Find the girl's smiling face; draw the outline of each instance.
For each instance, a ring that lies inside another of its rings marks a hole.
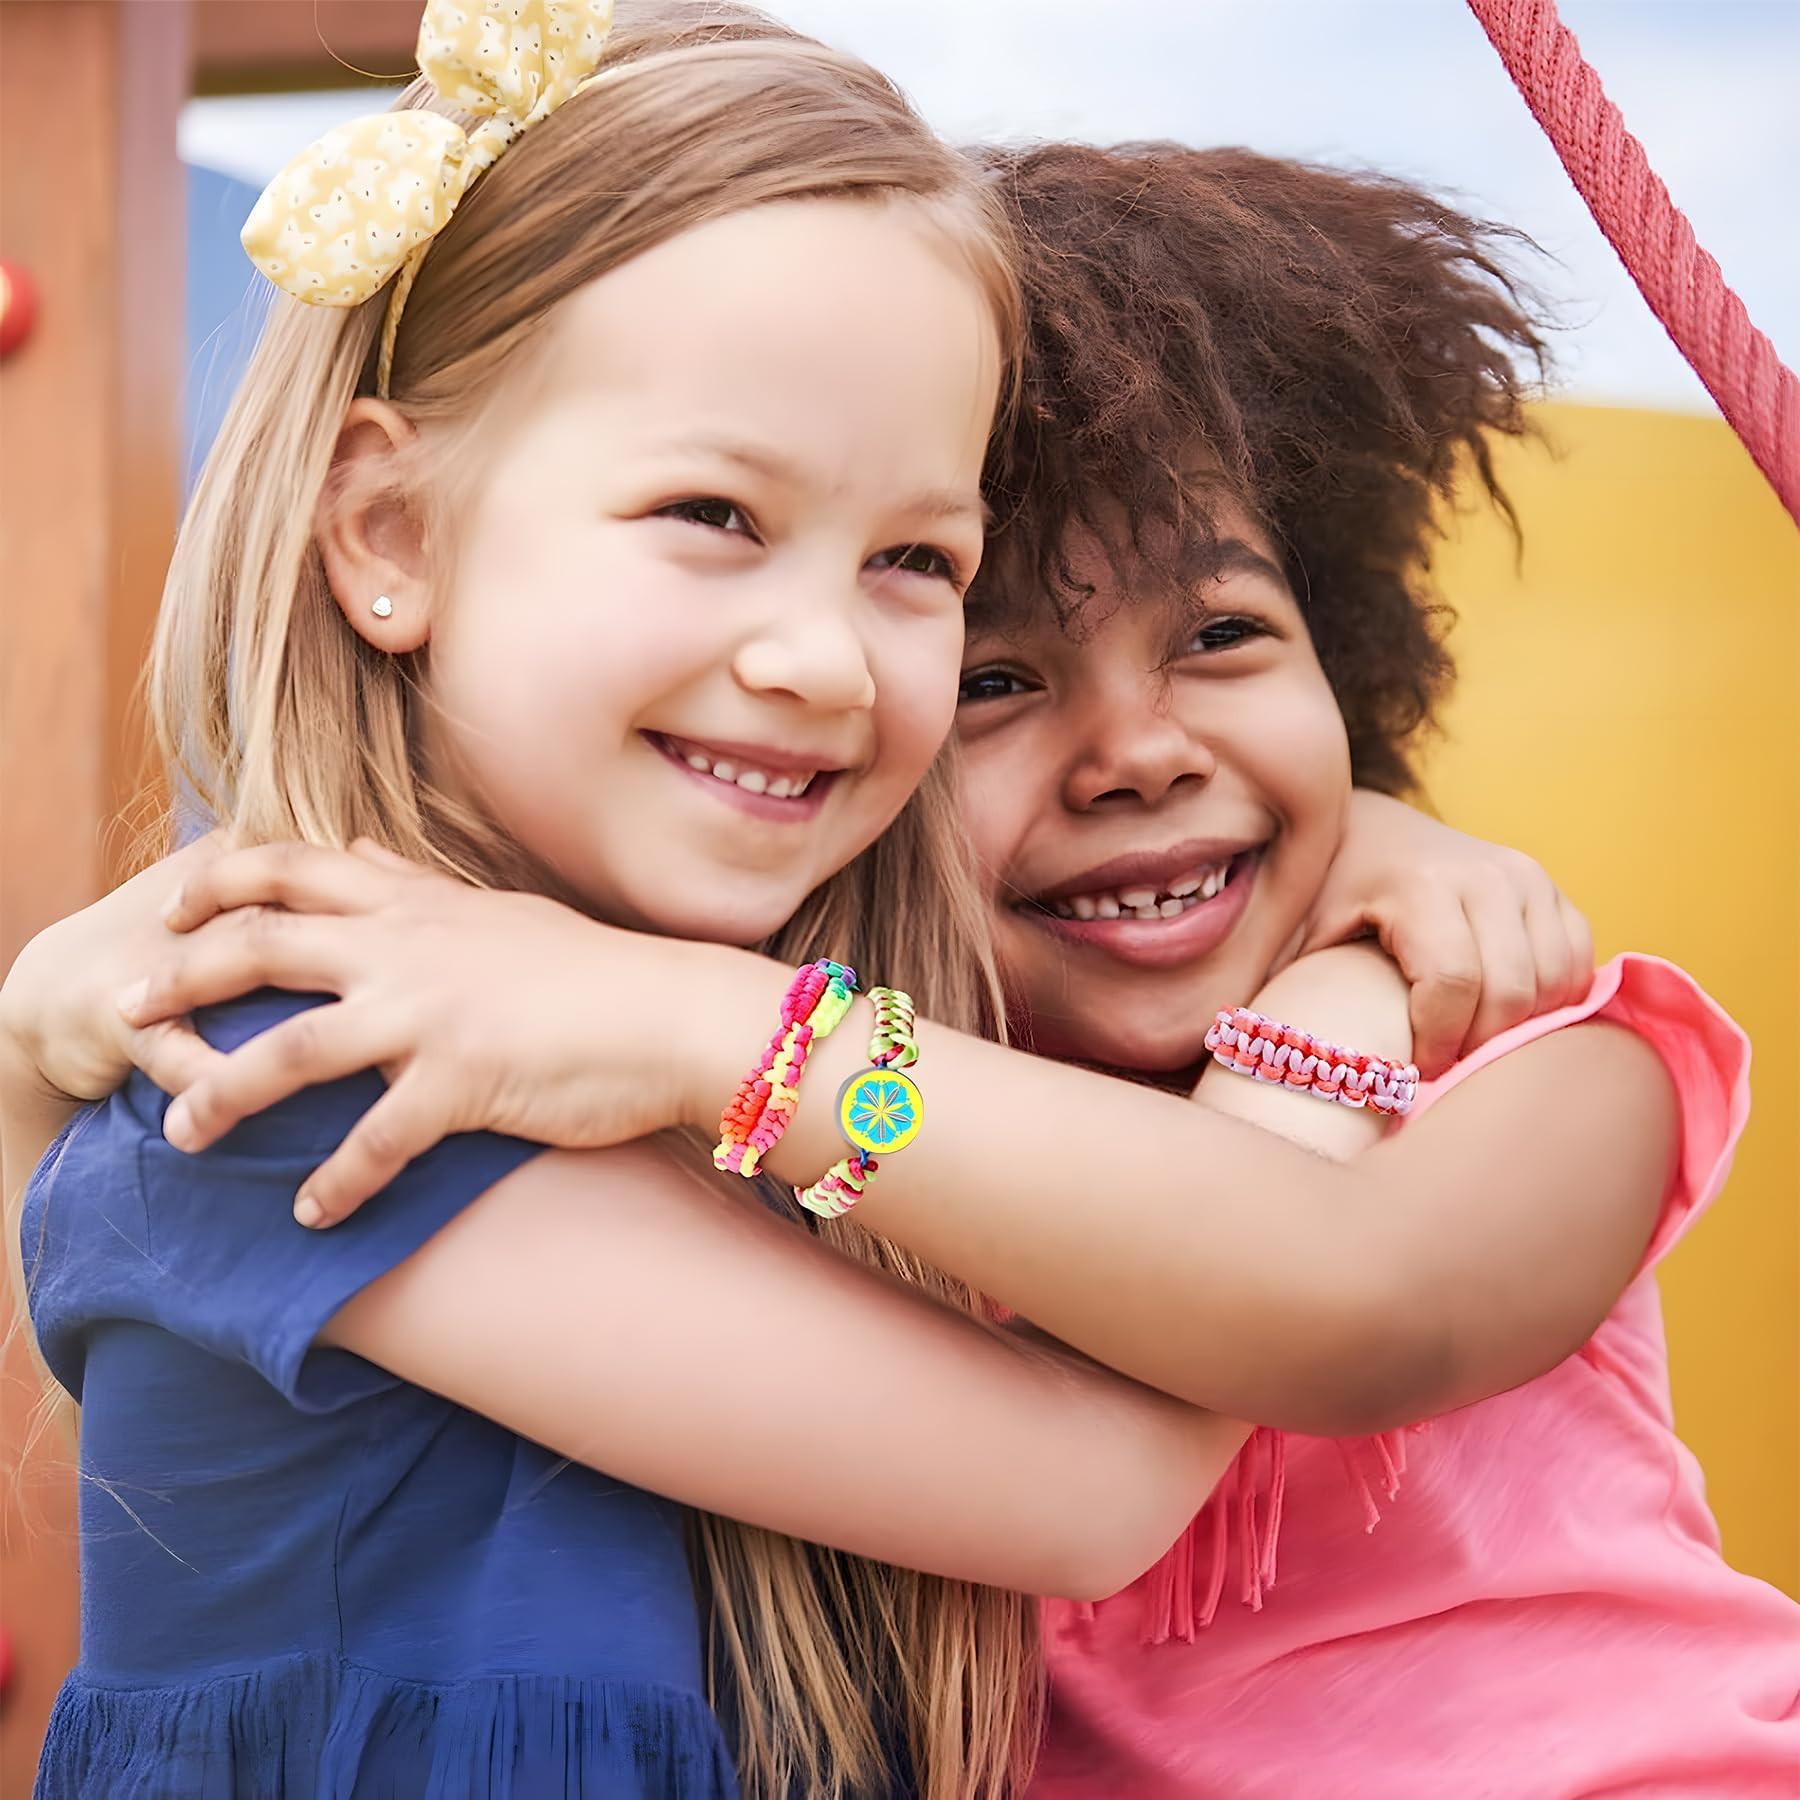
[[[802,201],[758,206],[685,231],[589,285],[556,309],[535,395],[503,429],[456,528],[456,553],[430,626],[426,752],[436,777],[512,836],[554,882],[612,921],[664,933],[748,944],[769,934],[889,825],[922,778],[954,720],[964,594],[982,552],[981,460],[995,405],[1001,363],[991,303],[924,210],[906,202]]]
[[[1071,572],[1096,590],[1073,634],[1038,607],[1024,626],[986,627],[972,618],[958,717],[966,819],[990,894],[1002,966],[1038,1051],[1123,1069],[1173,1073],[1196,1065],[1214,1012],[1251,999],[1302,923],[1338,847],[1351,783],[1345,726],[1273,547],[1248,519],[1228,513],[1219,520],[1219,572],[1194,599],[1148,592],[1149,573],[1121,556],[1117,570],[1097,542],[1072,545]]]

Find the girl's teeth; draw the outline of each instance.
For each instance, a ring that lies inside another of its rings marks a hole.
[[[677,752],[689,768],[735,786],[744,791],[776,798],[798,798],[806,792],[818,771],[800,775],[774,775],[764,770],[740,766],[729,760],[715,759],[698,749]]]
[[[1058,917],[1082,920],[1115,920],[1122,917],[1146,920],[1172,918],[1217,895],[1229,880],[1230,864],[1179,880],[1162,890],[1138,888],[1111,893],[1077,895],[1052,903],[1051,909]]]

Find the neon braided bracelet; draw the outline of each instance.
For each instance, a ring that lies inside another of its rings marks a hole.
[[[852,1150],[809,1188],[795,1190],[796,1199],[809,1210],[827,1218],[842,1215],[858,1202],[878,1169],[877,1153],[892,1154],[910,1145],[922,1124],[922,1098],[915,1082],[904,1072],[918,1061],[913,1000],[907,994],[887,988],[873,988],[869,993],[877,1013],[869,1047],[870,1068],[850,1077],[839,1090],[837,1105],[839,1128]]]
[[[1241,1007],[1221,1010],[1205,1038],[1206,1048],[1222,1066],[1252,1078],[1356,1109],[1365,1107],[1384,1115],[1405,1114],[1413,1105],[1419,1081],[1419,1069],[1367,1054],[1350,1051]]]
[[[856,991],[857,977],[853,969],[826,958],[803,966],[794,977],[782,1000],[779,1025],[756,1067],[745,1077],[720,1118],[720,1139],[713,1152],[715,1168],[753,1178],[766,1152],[778,1141],[793,1116],[798,1100],[798,1088],[811,1045],[827,1036],[847,1014]]]

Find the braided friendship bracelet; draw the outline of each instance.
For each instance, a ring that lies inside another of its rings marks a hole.
[[[870,1068],[851,1077],[840,1087],[837,1102],[839,1128],[852,1150],[809,1188],[795,1190],[796,1200],[810,1211],[827,1218],[840,1216],[858,1202],[878,1169],[877,1153],[892,1154],[910,1145],[922,1124],[922,1098],[915,1082],[904,1072],[918,1062],[914,1004],[909,995],[886,987],[869,990],[877,1015],[869,1046]]]
[[[858,985],[855,971],[828,958],[802,966],[791,982],[782,1000],[779,1025],[755,1068],[744,1078],[720,1118],[720,1139],[713,1152],[714,1166],[723,1172],[736,1172],[749,1179],[757,1173],[763,1156],[781,1138],[797,1107],[799,1085],[811,1046],[829,1035],[848,1013]]]
[[[1368,1108],[1384,1115],[1406,1114],[1415,1102],[1419,1078],[1418,1067],[1344,1049],[1241,1007],[1220,1010],[1206,1036],[1205,1047],[1222,1066],[1249,1077],[1353,1108]]]

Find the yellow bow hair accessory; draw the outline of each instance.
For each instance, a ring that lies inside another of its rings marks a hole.
[[[283,291],[308,304],[344,307],[362,304],[404,269],[405,275],[390,299],[380,361],[379,388],[385,393],[398,317],[420,255],[449,219],[472,182],[519,134],[567,101],[597,71],[612,22],[612,0],[427,0],[415,51],[420,69],[445,101],[483,117],[471,132],[436,112],[407,109],[363,117],[333,130],[297,156],[270,182],[242,229],[241,242],[255,266]]]

